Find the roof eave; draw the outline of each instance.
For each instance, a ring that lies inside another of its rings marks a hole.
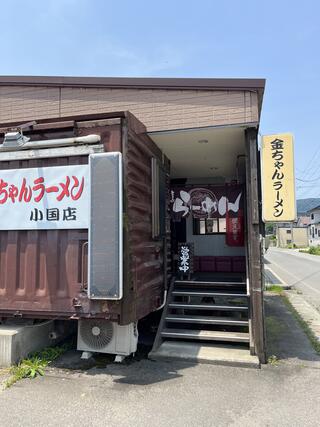
[[[0,76],[0,85],[21,86],[43,86],[96,87],[124,88],[165,89],[191,89],[214,90],[264,90],[265,84],[265,79],[235,78],[160,78],[120,77],[80,77],[48,76]]]

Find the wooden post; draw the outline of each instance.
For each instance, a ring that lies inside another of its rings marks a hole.
[[[266,363],[265,342],[264,314],[263,293],[263,268],[262,245],[262,239],[260,233],[260,227],[262,222],[260,205],[261,201],[259,188],[260,182],[260,169],[258,166],[258,154],[257,129],[253,128],[248,128],[245,133],[246,139],[246,183],[247,205],[247,216],[248,260],[249,271],[248,271],[251,308],[252,329],[254,342],[254,349],[261,363]]]

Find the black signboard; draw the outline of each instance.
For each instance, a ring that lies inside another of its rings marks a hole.
[[[189,278],[192,273],[193,273],[194,269],[194,244],[192,243],[179,243],[178,248],[178,274],[182,277],[187,275]]]

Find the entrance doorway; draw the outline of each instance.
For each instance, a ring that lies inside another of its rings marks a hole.
[[[177,277],[192,276],[193,280],[205,280],[238,281],[245,282],[246,274],[246,267],[244,241],[244,213],[245,193],[242,184],[233,183],[222,186],[217,186],[208,184],[194,185],[172,185],[170,190],[171,196],[170,207],[171,217],[172,243],[171,247],[174,263],[174,271]],[[190,247],[190,269],[181,268],[180,263],[181,255],[178,250],[182,243]]]
[[[208,341],[236,343],[247,348],[250,342],[249,323],[249,296],[247,292],[244,219],[245,211],[245,134],[243,128],[225,127],[153,134],[152,137],[171,162],[170,210],[171,220],[172,280],[158,334],[159,340],[178,341]]]

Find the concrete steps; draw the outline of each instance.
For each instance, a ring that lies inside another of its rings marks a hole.
[[[198,361],[204,359],[208,361],[211,357],[215,360],[223,356],[224,360],[228,360],[223,348],[228,353],[233,354],[250,356],[249,347],[250,342],[249,325],[249,297],[246,292],[246,285],[242,282],[216,282],[185,280],[175,280],[169,290],[168,299],[160,323],[157,335],[151,355],[156,357],[158,353],[163,356],[168,357],[173,356],[179,358],[183,355],[189,360],[191,354],[191,359]],[[203,355],[198,357],[195,352]],[[254,364],[258,364],[256,358]],[[231,356],[232,360],[237,357]]]
[[[216,297],[214,298],[221,297],[225,297],[242,298],[248,298],[247,294],[241,293],[224,292],[214,291],[198,291],[200,290],[192,291],[188,290],[184,289],[186,290],[176,290],[172,292],[172,296],[190,296],[211,297]]]
[[[175,302],[169,304],[169,308],[174,309],[199,310],[204,310],[225,311],[248,311],[248,306],[242,306],[240,305],[238,306],[210,304],[202,303],[204,304],[183,303],[179,303]]]
[[[214,316],[216,317],[210,316],[203,316],[181,315],[168,315],[165,319],[168,324],[168,322],[179,323],[204,324],[228,325],[248,326],[248,320],[241,320],[234,318],[224,316],[220,317]]]
[[[252,368],[259,368],[260,365],[257,356],[251,355],[248,349],[240,345],[235,346],[227,343],[215,343],[187,342],[176,340],[171,340],[169,341],[163,341],[158,350],[152,350],[148,357],[153,360],[165,361],[178,360],[194,364],[201,363]]]
[[[229,341],[236,342],[249,343],[249,333],[232,332],[216,331],[204,330],[174,329],[170,329],[164,329],[161,333],[162,337],[171,338],[189,339],[193,340],[216,341]]]

